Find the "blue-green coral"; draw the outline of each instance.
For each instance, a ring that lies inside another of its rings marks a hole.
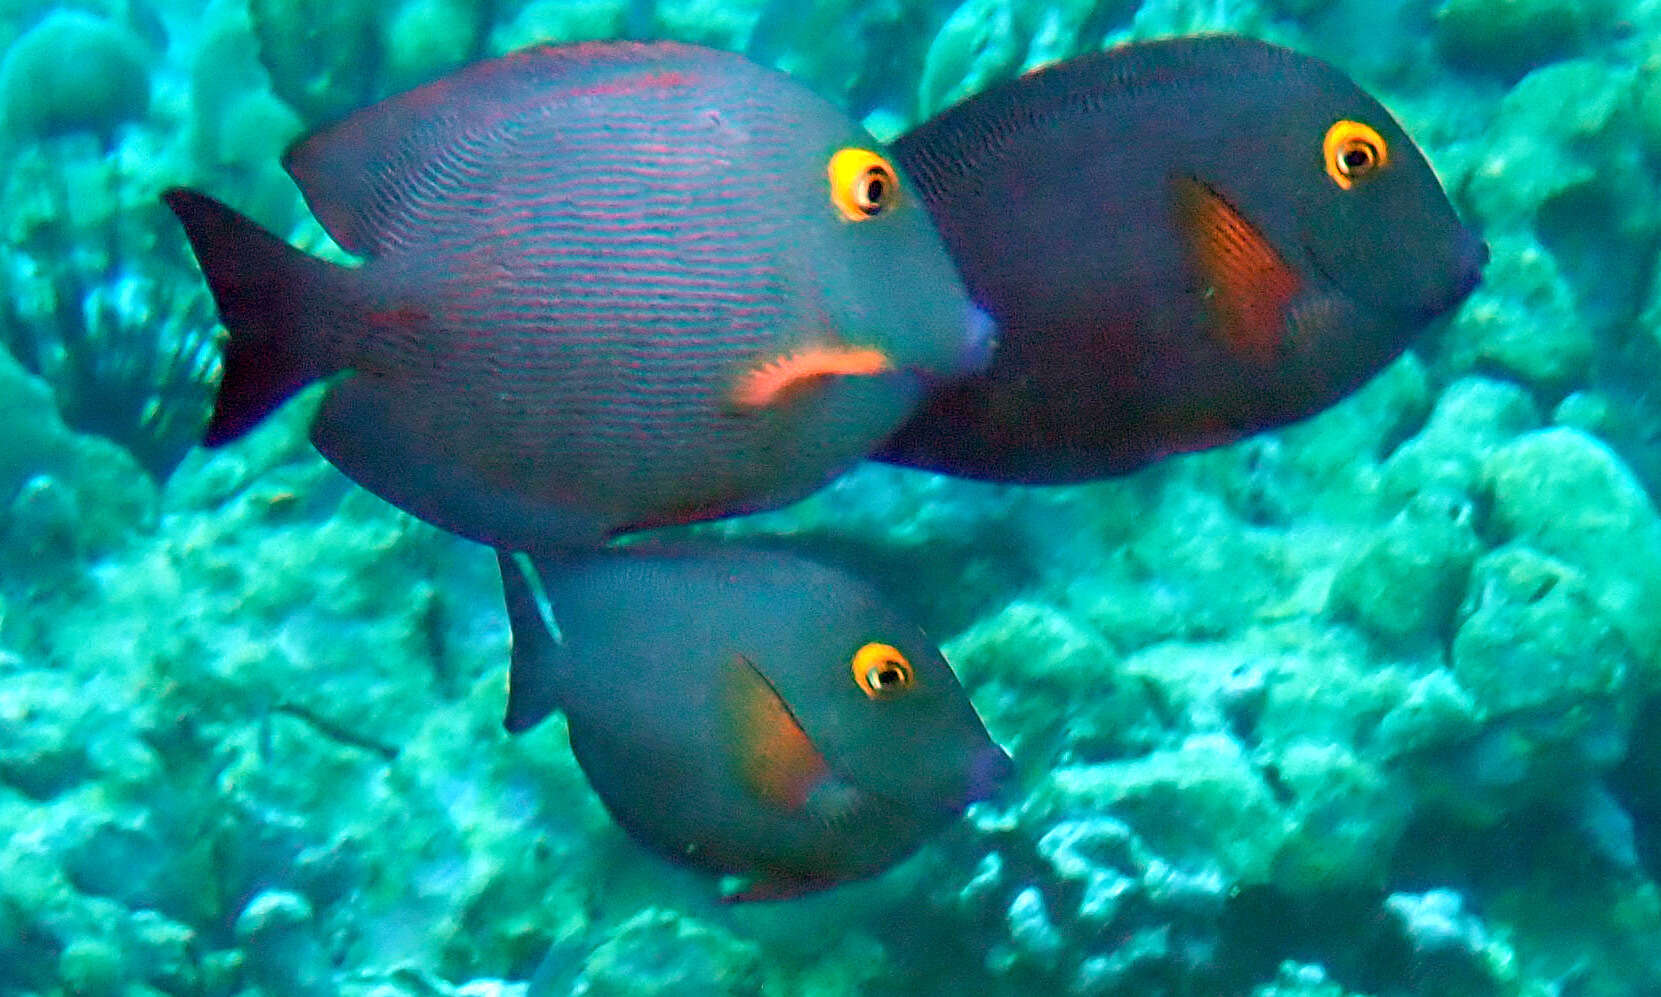
[[[0,19],[7,66],[26,65],[43,32],[75,29],[112,88],[76,113],[30,94],[5,73],[7,335],[35,373],[0,358],[0,399],[13,427],[0,456],[0,992],[224,994],[919,993],[1620,995],[1661,990],[1660,618],[1661,345],[1660,10],[1635,0],[1367,4],[1358,0],[1019,2],[696,0],[321,5],[218,0],[205,6],[114,1],[59,15],[39,2]],[[473,57],[548,38],[663,36],[746,50],[806,78],[888,132],[983,82],[1091,47],[1159,32],[1240,28],[1334,59],[1396,108],[1495,251],[1487,282],[1456,317],[1354,397],[1310,423],[1089,487],[1021,490],[868,466],[792,510],[706,528],[717,535],[784,533],[879,579],[939,636],[990,726],[1021,763],[1023,791],[984,807],[890,875],[785,906],[712,907],[708,883],[645,858],[609,823],[572,762],[557,719],[519,739],[499,731],[506,636],[490,555],[406,520],[345,482],[306,447],[304,401],[237,446],[190,456],[158,487],[124,449],[64,427],[75,393],[38,355],[64,332],[159,357],[207,329],[201,288],[152,199],[169,182],[208,182],[276,229],[318,241],[275,157],[301,129]]]

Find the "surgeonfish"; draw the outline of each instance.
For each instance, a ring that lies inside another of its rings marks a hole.
[[[566,559],[499,553],[513,641],[506,728],[523,732],[556,709],[564,712],[574,755],[609,812],[632,838],[673,861],[748,881],[730,900],[788,898],[880,873],[1010,777],[1013,763],[988,734],[938,648],[869,585],[846,573],[785,552],[722,546],[664,548],[633,545]]]
[[[926,203],[973,296],[998,325],[998,346],[985,372],[935,389],[913,418],[875,455],[881,460],[981,479],[1031,483],[1073,482],[1131,471],[1168,454],[1202,449],[1309,416],[1345,396],[1398,355],[1422,329],[1458,305],[1478,282],[1488,249],[1460,221],[1424,156],[1387,111],[1341,72],[1317,59],[1245,37],[1203,36],[1124,45],[1033,71],[954,105],[896,140],[894,151]]]
[[[846,115],[787,77],[732,54],[682,44],[593,43],[532,48],[481,63],[363,110],[291,147],[283,161],[320,224],[363,265],[343,268],[306,255],[209,196],[176,187],[164,195],[190,239],[227,329],[223,378],[204,442],[214,446],[239,437],[306,383],[333,378],[311,432],[315,446],[352,479],[411,513],[458,534],[500,547],[589,547],[628,529],[693,521],[775,506],[803,496],[865,455],[911,411],[926,380],[970,371],[987,358],[991,326],[972,305],[920,202],[879,145]]]

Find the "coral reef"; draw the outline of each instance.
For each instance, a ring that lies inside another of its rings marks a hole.
[[[1661,683],[1661,400],[1660,7],[1634,0],[1366,4],[1355,0],[814,0],[591,0],[529,3],[86,0],[64,10],[36,1],[0,12],[0,288],[0,408],[10,430],[0,465],[0,993],[540,997],[574,994],[1181,994],[1607,997],[1661,991]],[[559,719],[511,739],[500,730],[507,635],[491,554],[409,521],[340,478],[304,442],[310,398],[222,452],[189,452],[215,373],[208,301],[155,194],[169,183],[203,184],[308,247],[327,251],[276,159],[301,130],[478,56],[549,38],[672,37],[741,50],[805,78],[887,134],[999,77],[1124,38],[1219,28],[1243,30],[1332,58],[1395,108],[1494,251],[1486,282],[1458,314],[1353,397],[1305,424],[1089,486],[1023,490],[864,466],[792,509],[700,528],[713,536],[781,537],[874,578],[940,639],[990,728],[1017,758],[1022,781],[884,877],[785,905],[718,906],[710,883],[647,858],[610,823],[571,759]]]
[[[154,57],[137,37],[118,24],[79,10],[55,10],[10,43],[0,64],[0,122],[14,135],[41,137],[88,130],[109,140],[118,126],[141,119],[149,107],[151,82],[148,68]]]

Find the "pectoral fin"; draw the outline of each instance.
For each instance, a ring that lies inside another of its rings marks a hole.
[[[773,686],[751,661],[738,654],[723,671],[720,699],[723,741],[740,782],[754,797],[782,810],[799,811],[831,776],[828,764]]]
[[[1195,178],[1179,178],[1172,183],[1175,226],[1189,253],[1189,259],[1203,282],[1215,335],[1230,352],[1266,365],[1273,361],[1284,337],[1289,306],[1302,288],[1301,278],[1285,261],[1266,237],[1221,195]]]

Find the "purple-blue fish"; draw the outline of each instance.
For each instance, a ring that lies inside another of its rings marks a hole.
[[[865,455],[909,414],[927,382],[975,370],[989,352],[989,321],[971,304],[922,204],[879,144],[841,111],[787,77],[732,54],[679,44],[594,43],[537,47],[485,62],[368,108],[292,147],[283,160],[324,229],[363,265],[342,268],[304,254],[214,199],[180,188],[164,195],[191,240],[226,327],[225,374],[204,442],[216,446],[241,436],[305,384],[333,379],[311,432],[314,445],[347,475],[399,507],[455,533],[503,548],[591,547],[621,531],[761,510],[802,497]]]

